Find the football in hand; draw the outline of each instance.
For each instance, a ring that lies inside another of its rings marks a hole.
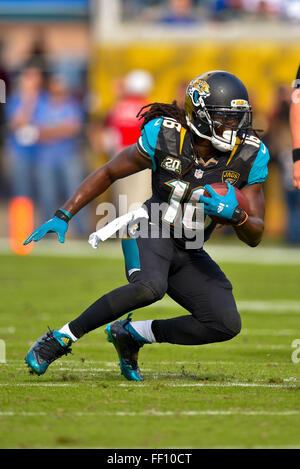
[[[249,205],[248,201],[241,191],[238,189],[234,187],[235,192],[238,203],[239,206],[248,213],[249,209]],[[212,183],[214,184],[210,184],[210,185],[215,192],[222,196],[226,195],[228,191],[228,188],[226,183]],[[230,222],[226,219],[210,215],[211,219],[219,224],[230,224]],[[210,197],[210,195],[206,190],[203,195],[207,197]]]

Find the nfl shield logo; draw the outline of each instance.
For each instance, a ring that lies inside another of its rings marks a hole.
[[[204,173],[204,171],[200,169],[196,169],[194,175],[197,179],[201,179]]]

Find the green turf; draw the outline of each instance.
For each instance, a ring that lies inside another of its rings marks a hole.
[[[282,310],[273,313],[269,310],[242,310],[243,331],[239,336],[229,342],[195,347],[174,346],[167,344],[154,344],[143,347],[140,354],[140,365],[145,378],[144,383],[130,383],[120,376],[116,354],[112,345],[107,342],[103,328],[93,332],[73,346],[74,355],[65,357],[51,365],[47,373],[40,377],[29,375],[23,362],[24,356],[32,342],[46,331],[47,327],[56,328],[71,320],[101,295],[125,282],[122,262],[117,259],[34,257],[16,257],[5,255],[0,257],[1,267],[0,288],[1,292],[0,337],[6,344],[7,364],[0,364],[0,448],[211,448],[300,447],[300,363],[292,363],[292,340],[299,338],[299,310]],[[221,264],[233,284],[237,301],[299,301],[300,265],[285,265]],[[180,314],[182,310],[162,301],[160,308],[155,305],[135,312],[134,319],[164,318]]]

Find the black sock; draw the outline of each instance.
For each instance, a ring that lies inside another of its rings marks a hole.
[[[80,338],[85,334],[110,322],[117,319],[123,315],[130,312],[135,309],[148,305],[154,301],[153,295],[149,289],[138,283],[131,283],[116,289],[109,293],[103,296],[86,309],[79,317],[69,323],[70,330],[75,337]]]
[[[106,296],[103,296],[86,309],[81,315],[74,320],[69,323],[70,330],[75,337],[78,338],[82,337],[85,334],[105,324],[110,321],[113,316],[113,311],[112,311],[108,302]]]

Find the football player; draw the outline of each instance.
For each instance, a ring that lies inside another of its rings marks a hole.
[[[294,82],[294,91],[292,95],[292,100],[290,110],[290,126],[292,135],[293,145],[293,163],[294,161],[293,170],[293,178],[294,186],[298,189],[300,189],[300,66],[299,66],[296,78]]]
[[[54,217],[31,234],[25,243],[39,240],[48,232],[56,232],[60,242],[64,242],[69,221],[84,206],[102,193],[116,180],[152,167],[152,196],[145,204],[151,224],[151,208],[153,204],[165,202],[167,208],[161,214],[159,225],[161,229],[159,237],[136,237],[122,240],[128,283],[106,294],[96,301],[79,316],[59,329],[46,332],[33,346],[24,359],[31,371],[39,375],[44,373],[54,360],[71,351],[71,345],[88,332],[109,323],[105,330],[109,340],[116,348],[122,373],[128,380],[143,381],[137,360],[139,349],[145,344],[156,342],[165,342],[173,344],[196,345],[230,340],[240,332],[241,321],[232,292],[232,285],[220,268],[201,247],[188,250],[185,239],[176,237],[171,229],[171,237],[163,237],[162,226],[173,226],[181,209],[183,214],[180,219],[186,225],[193,225],[193,202],[201,202],[204,206],[205,219],[204,240],[208,239],[217,224],[211,217],[217,215],[233,227],[238,238],[249,246],[257,246],[261,240],[264,228],[264,198],[262,186],[267,177],[268,151],[252,129],[252,112],[246,88],[239,78],[225,71],[212,71],[200,75],[188,84],[183,110],[175,102],[171,104],[155,103],[141,110],[139,117],[143,118],[140,137],[137,143],[126,148],[112,160],[91,174],[65,204],[55,213]],[[130,313],[126,319],[116,320],[123,315],[160,300],[166,293],[186,311],[182,316],[161,320],[132,321]],[[249,204],[248,214],[239,206],[233,186],[241,189]],[[228,188],[226,195],[219,196],[209,184],[226,181]],[[205,188],[210,197],[203,195]]]

